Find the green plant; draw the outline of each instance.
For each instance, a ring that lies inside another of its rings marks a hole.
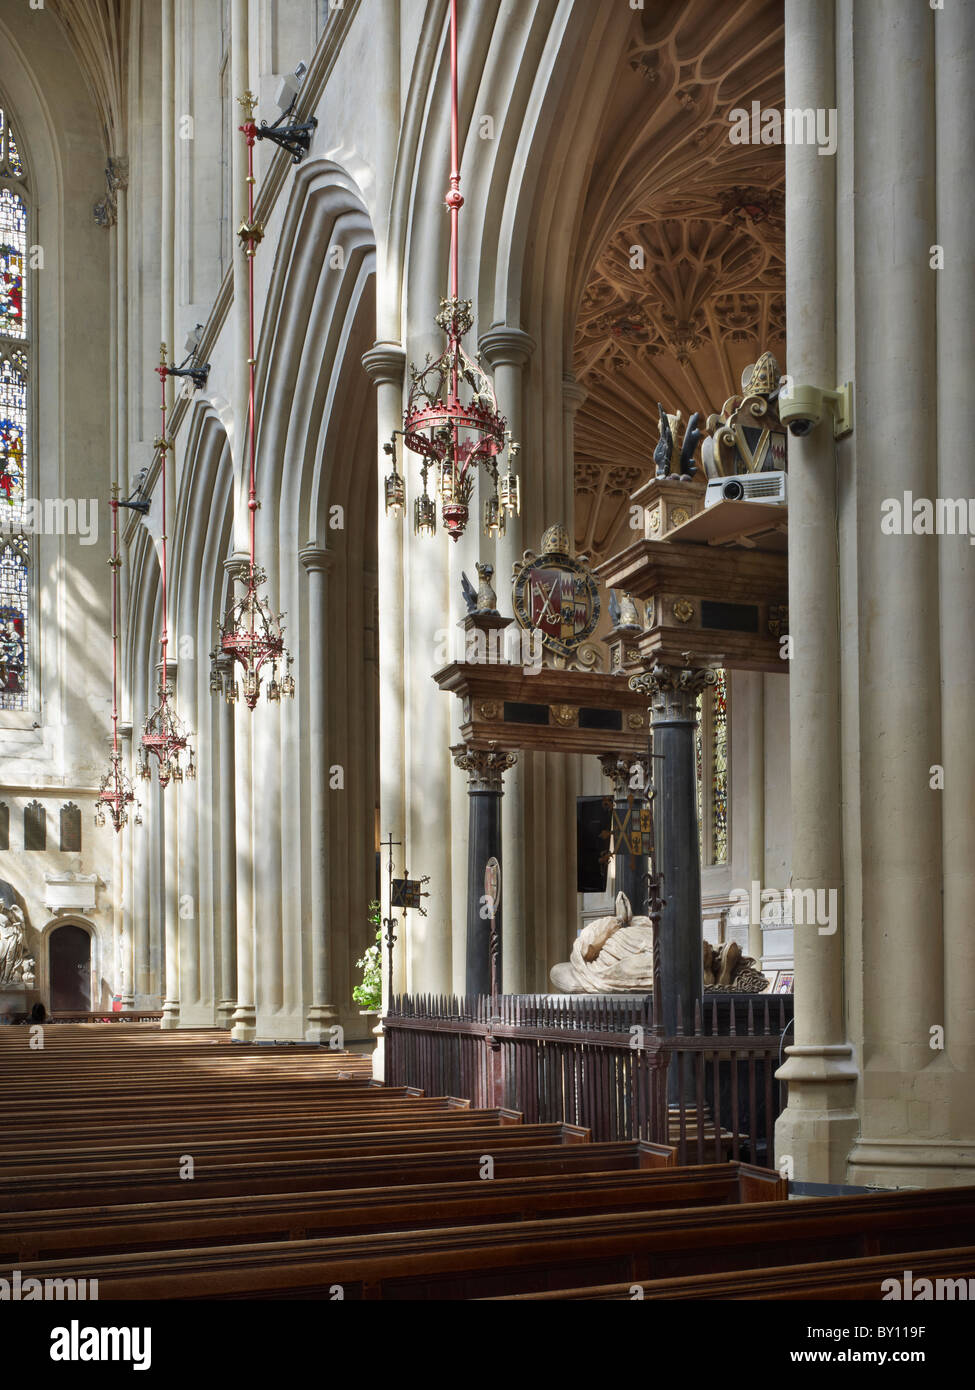
[[[363,971],[362,982],[353,989],[352,995],[354,1000],[363,1009],[372,1012],[379,1012],[381,1005],[382,980],[381,931],[381,907],[379,901],[372,901],[369,905],[368,919],[376,928],[376,942],[367,948],[364,954],[355,964]]]

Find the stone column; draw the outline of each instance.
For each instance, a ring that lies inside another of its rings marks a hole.
[[[311,999],[304,1034],[306,1041],[327,1044],[339,1013],[334,1006],[327,926],[329,902],[328,883],[328,785],[327,714],[329,634],[328,629],[327,582],[334,556],[321,547],[310,545],[299,550],[299,558],[308,576],[308,634],[309,668],[313,674],[309,690],[309,719],[304,745],[310,768],[310,798],[307,836],[310,849],[311,977]]]
[[[177,913],[179,924],[179,971],[182,1011],[185,1016],[199,1009],[201,1001],[201,957],[202,939],[200,915],[199,848],[199,782],[183,782],[177,789],[179,852],[177,879]],[[183,684],[183,693],[179,713],[187,728],[192,731],[191,743],[198,745],[197,705],[195,684],[196,662],[190,666]],[[193,1026],[199,1026],[201,1021],[198,1012],[193,1020]],[[191,1026],[188,1018],[185,1026]]]
[[[975,180],[973,176],[971,131],[975,128],[975,90],[971,69],[975,56],[975,8],[956,4],[934,14],[937,123],[938,219],[934,240],[945,247],[945,267],[933,272],[938,292],[938,345],[937,368],[939,497],[958,499],[972,496],[971,443],[975,430],[975,412],[971,384],[975,369],[971,326],[975,319],[975,252],[971,230],[975,222]],[[945,766],[944,790],[927,794],[941,797],[943,809],[945,980],[945,1040],[948,1057],[957,1068],[970,1074],[975,1064],[975,937],[975,830],[975,738],[972,733],[972,712],[975,707],[975,644],[972,640],[971,616],[975,609],[975,552],[968,536],[942,537],[938,542],[941,594],[941,754],[930,759]],[[972,1113],[969,1107],[966,1132],[971,1135]]]
[[[630,687],[650,695],[655,773],[655,860],[663,901],[660,923],[660,967],[662,1000],[654,1002],[656,1019],[663,1022],[666,1034],[673,1037],[679,1023],[685,1032],[692,1031],[695,1004],[702,999],[703,983],[700,852],[695,741],[698,694],[717,679],[711,670],[673,667],[656,662],[647,673],[630,678]]]
[[[612,781],[615,813],[619,825],[628,825],[628,832],[640,830],[640,814],[647,804],[642,791],[631,786],[633,766],[638,765],[642,768],[643,788],[649,785],[649,757],[637,758],[613,754],[599,755],[602,773]],[[648,911],[648,858],[646,854],[634,855],[629,852],[628,847],[615,845],[615,890],[625,894],[631,904],[633,916],[646,916]]]
[[[231,1036],[234,1041],[249,1042],[256,1037],[256,936],[254,902],[254,871],[255,843],[253,817],[255,799],[252,778],[252,720],[249,712],[238,703],[234,708],[235,832],[236,946],[237,970],[236,1007],[232,1016]],[[237,553],[224,563],[225,570],[242,588],[248,561],[247,556]]]
[[[792,883],[794,890],[835,891],[842,911],[843,871],[843,811],[841,786],[839,590],[836,451],[829,411],[821,424],[804,437],[788,439],[790,631],[794,638],[790,674],[790,759],[792,811]],[[813,924],[794,927],[796,977],[795,1038],[779,1076],[789,1082],[789,1104],[776,1126],[776,1154],[790,1156],[797,1179],[827,1182],[845,1181],[845,1158],[857,1124],[852,1112],[856,1071],[847,1037],[843,979],[843,933],[826,936]],[[821,154],[813,143],[786,146],[786,256],[789,371],[797,383],[836,388],[836,158]],[[786,107],[828,109],[836,107],[834,8],[832,0],[786,0]],[[856,102],[871,99],[857,89]]]
[[[177,356],[174,338],[175,271],[175,148],[174,7],[173,0],[161,0],[161,126],[160,181],[160,270],[161,338],[166,344],[172,361]]]
[[[971,1170],[971,1156],[942,1141],[961,1130],[943,1060],[930,1046],[930,1029],[945,1017],[942,796],[931,788],[930,765],[943,761],[951,778],[956,749],[943,740],[939,618],[961,596],[938,594],[939,555],[952,539],[910,534],[885,534],[880,525],[886,499],[939,496],[937,387],[916,381],[918,363],[936,363],[938,272],[931,268],[931,244],[942,240],[935,175],[940,178],[934,118],[934,34],[943,15],[902,0],[878,7],[854,3],[854,87],[856,98],[854,209],[856,281],[856,434],[858,647],[862,893],[863,1055],[859,1137],[847,1171],[851,1182],[951,1181],[937,1171],[958,1164]],[[971,360],[970,331],[962,303],[948,310]],[[967,458],[953,475],[971,492],[971,467]],[[970,710],[962,750],[970,739]],[[946,111],[947,126],[961,117]],[[949,404],[946,424],[957,410]]]
[[[152,832],[161,833],[161,828],[154,824],[151,784],[135,777],[136,795],[143,804],[144,826],[133,829],[130,841],[130,879],[133,908],[131,917],[133,938],[135,1006],[139,1008],[156,1008],[153,990],[150,923],[152,918],[150,846],[152,842]],[[136,683],[136,696],[143,693],[147,682],[141,676]],[[130,761],[130,776],[136,772]],[[140,703],[144,709],[147,703],[144,698]],[[141,735],[141,726],[136,734],[137,740]]]
[[[161,850],[164,921],[164,948],[165,980],[160,1029],[174,1029],[180,1026],[180,928],[179,905],[179,785],[172,781],[165,790],[160,787],[160,806],[163,813],[163,833]],[[178,711],[175,698],[177,687],[177,663],[167,657],[167,677],[172,694],[171,705]],[[161,665],[157,668],[161,679]]]
[[[377,389],[379,530],[377,579],[379,622],[377,638],[380,710],[380,839],[389,835],[402,846],[406,840],[405,753],[405,671],[404,530],[410,518],[385,513],[383,485],[392,463],[381,447],[403,423],[402,386],[405,368],[405,352],[398,343],[379,342],[363,356],[363,365]],[[394,955],[394,987],[397,992],[406,992],[405,943],[401,940]],[[402,444],[399,440],[397,467],[403,477],[406,469]],[[395,871],[400,875],[404,864],[402,847],[394,860]],[[383,989],[387,990],[387,974],[383,972]]]
[[[543,904],[536,903],[536,923],[540,906],[547,926],[547,953],[543,978],[546,983],[552,965],[566,960],[580,920],[576,883],[575,842],[576,797],[579,791],[579,755],[556,753],[535,759],[536,769],[541,766],[541,776],[536,770],[534,811],[540,809],[543,817],[541,830],[537,823],[532,826],[535,843],[550,845],[561,843],[567,848],[564,854],[548,856],[547,891]],[[563,444],[560,468],[552,467],[551,476],[544,479],[545,499],[550,511],[543,519],[543,528],[561,520],[572,538],[574,534],[574,420],[588,393],[573,377],[567,374],[562,381],[562,408]]]
[[[501,804],[504,772],[516,763],[515,753],[492,750],[473,750],[462,744],[451,749],[456,765],[469,774],[469,818],[466,990],[468,994],[491,994],[491,953],[492,921],[490,913],[482,917],[482,900],[485,894],[485,870],[489,860],[495,857],[501,864]],[[494,905],[493,928],[496,941],[499,993],[502,976],[502,908],[505,892],[504,872],[502,863],[501,886],[501,903]]]
[[[531,754],[510,768],[505,789],[505,811],[502,823],[502,857],[505,868],[503,891],[505,911],[504,993],[519,993],[528,989],[526,924],[525,843],[525,795],[530,776]],[[536,346],[534,339],[518,327],[494,326],[479,339],[479,346],[493,373],[497,398],[515,442],[524,445],[523,381],[525,368]],[[521,513],[508,517],[505,533],[495,541],[495,582],[502,608],[510,608],[511,578],[514,564],[521,559],[525,548]]]
[[[217,998],[217,1026],[230,1028],[237,997],[236,966],[236,839],[235,772],[235,707],[222,698],[212,724],[218,739],[217,757],[211,762],[219,779],[217,805],[218,809],[219,935],[218,943],[219,981],[215,994]],[[234,679],[233,660],[225,657],[219,660],[226,681]]]
[[[132,876],[130,870],[130,857],[126,850],[122,833],[115,836],[113,863],[115,882],[113,895],[121,953],[120,974],[117,991],[121,996],[122,1010],[131,1010],[135,1003],[135,968]],[[130,757],[132,725],[119,721],[119,730],[122,767],[128,770],[131,761]],[[143,828],[135,825],[136,805],[128,807],[128,835],[141,833]],[[136,782],[135,791],[139,796],[139,788]]]

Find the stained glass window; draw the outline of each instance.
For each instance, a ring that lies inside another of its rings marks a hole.
[[[27,242],[26,233],[26,209],[23,199],[7,187],[0,187],[0,331],[7,337],[22,339],[26,337],[26,299],[24,281]]]
[[[31,587],[31,546],[25,519],[30,467],[32,324],[26,272],[28,255],[28,193],[24,163],[7,113],[0,108],[0,709],[24,709],[28,703],[29,614]]]
[[[697,707],[698,721],[696,735],[697,801],[702,864],[724,864],[728,858],[728,798],[729,790],[728,691],[726,671],[718,669],[717,683],[698,696]]]

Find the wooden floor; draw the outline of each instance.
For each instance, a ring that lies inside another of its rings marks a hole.
[[[635,1142],[593,1144],[587,1131],[560,1124],[526,1125],[510,1110],[473,1110],[465,1099],[374,1085],[369,1058],[314,1048],[231,1044],[223,1031],[162,1032],[150,1023],[0,1028],[0,1277],[96,1280],[98,1299],[580,1299],[879,1299],[889,1278],[975,1279],[975,1188],[790,1202],[779,1175],[738,1162],[677,1168],[672,1148]]]

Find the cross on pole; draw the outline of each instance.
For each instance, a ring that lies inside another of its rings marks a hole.
[[[393,848],[402,847],[402,843],[393,841],[391,830],[386,840],[381,843],[381,849],[386,849],[388,853],[388,860],[387,867],[389,915],[383,918],[383,926],[385,930],[384,942],[387,948],[388,960],[388,999],[392,1001],[393,985],[393,950],[397,937],[394,930],[398,925],[398,920],[393,914]]]

